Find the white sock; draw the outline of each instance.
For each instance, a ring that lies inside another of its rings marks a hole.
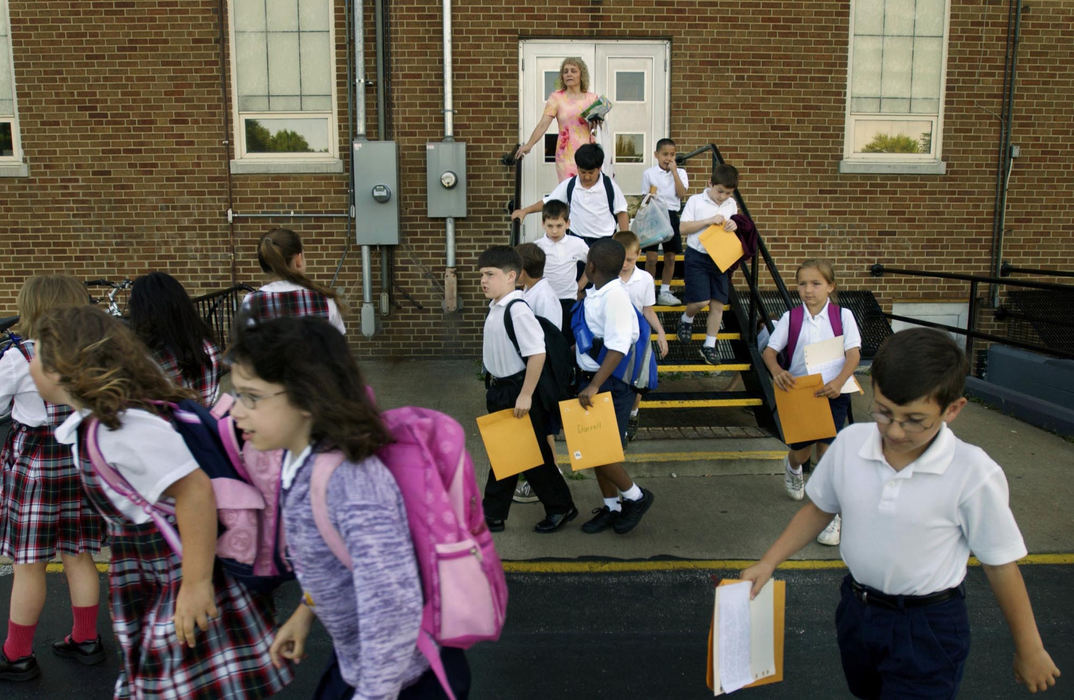
[[[801,465],[793,466],[788,463],[788,471],[794,474],[801,474],[803,470],[803,466]]]
[[[611,511],[621,511],[622,508],[621,503],[618,497],[613,497],[611,498],[604,498],[603,500],[606,507]]]
[[[704,347],[713,348],[716,346],[716,342],[717,340],[716,336],[706,335],[703,345]]]
[[[631,414],[630,412],[631,417],[635,417],[639,415],[639,410],[640,409],[636,408],[631,410]]]
[[[623,498],[627,500],[636,501],[643,498],[643,494],[640,488],[639,488],[635,482],[628,490],[621,492]]]
[[[670,284],[661,284],[660,293],[670,293]]]
[[[681,320],[686,323],[692,323],[694,318],[693,316],[689,316],[684,312],[681,317]]]

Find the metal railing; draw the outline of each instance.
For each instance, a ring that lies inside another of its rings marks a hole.
[[[1003,261],[1000,270],[1000,277],[1006,277],[1012,274],[1027,274],[1041,276],[1074,277],[1074,271],[1039,269],[1020,267],[1012,265],[1007,261]]]
[[[245,284],[240,284],[228,288],[196,297],[193,301],[200,315],[209,326],[213,334],[214,341],[220,348],[224,348],[230,341],[232,325],[236,313],[245,295],[255,290],[252,286]]]

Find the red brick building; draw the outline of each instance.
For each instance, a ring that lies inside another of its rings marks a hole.
[[[1024,267],[1074,269],[1074,169],[1068,151],[1074,139],[1074,1],[916,0],[874,0],[789,2],[660,0],[585,0],[576,3],[457,0],[451,3],[454,137],[466,143],[467,216],[455,220],[459,312],[444,313],[445,223],[426,208],[426,144],[444,137],[442,11],[434,0],[384,0],[384,114],[378,115],[375,85],[365,89],[368,138],[389,137],[398,144],[400,240],[388,256],[369,251],[378,329],[370,339],[361,336],[362,260],[347,213],[350,205],[349,5],[339,0],[0,0],[0,230],[7,260],[0,270],[0,307],[10,311],[21,280],[32,274],[66,271],[81,277],[134,277],[151,269],[168,270],[196,293],[260,279],[253,246],[271,225],[291,226],[303,234],[313,277],[343,290],[352,342],[359,355],[423,356],[476,355],[484,310],[473,262],[482,248],[509,240],[505,207],[514,179],[499,157],[527,134],[525,52],[548,42],[626,48],[633,39],[665,47],[649,73],[627,67],[600,85],[625,116],[631,90],[650,102],[650,133],[638,134],[645,166],[655,138],[670,134],[683,152],[713,142],[741,172],[740,190],[785,276],[807,255],[833,258],[844,287],[874,289],[885,306],[908,301],[965,301],[966,285],[867,276],[870,263],[988,275],[997,256]],[[1018,22],[1009,141],[1020,153],[1011,164],[1000,253],[993,240],[1004,128],[1008,35]],[[892,134],[895,122],[909,123],[911,153],[866,153],[858,135]],[[374,2],[364,2],[365,74],[375,83],[378,65]],[[307,134],[298,154],[267,150],[287,131]],[[701,190],[709,165],[702,159],[688,162],[692,194]],[[379,313],[380,292],[389,290],[395,303],[386,316]],[[284,211],[302,218],[261,216]]]

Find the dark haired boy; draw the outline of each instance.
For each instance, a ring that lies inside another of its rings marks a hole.
[[[570,311],[587,283],[584,274],[580,275],[579,268],[584,266],[588,253],[588,245],[576,236],[566,236],[570,224],[567,203],[553,199],[542,203],[542,225],[546,234],[534,242],[545,254],[545,264],[544,275],[561,305],[561,328],[572,345],[573,337],[570,330]]]
[[[667,209],[673,232],[672,237],[663,243],[645,247],[642,251],[645,255],[645,270],[654,277],[658,260],[658,247],[663,249],[664,266],[662,270],[660,291],[656,301],[660,304],[672,306],[682,304],[680,300],[671,293],[670,286],[674,273],[676,255],[682,252],[682,242],[680,232],[680,213],[681,201],[686,198],[688,187],[688,178],[685,169],[676,166],[676,144],[671,138],[662,138],[657,141],[654,153],[656,164],[643,172],[641,183],[641,193],[648,193],[652,187],[656,188],[655,202]]]
[[[582,308],[586,324],[595,338],[601,339],[607,352],[600,364],[592,357],[576,348],[576,359],[580,372],[579,384],[583,387],[578,396],[579,403],[586,409],[593,405],[593,397],[600,392],[611,392],[619,436],[626,447],[629,418],[635,395],[633,387],[615,374],[616,369],[638,340],[640,331],[636,313],[628,292],[619,278],[625,259],[625,248],[612,238],[595,241],[590,248],[585,273],[594,285],[587,289]],[[628,475],[622,463],[598,466],[594,470],[604,503],[602,507],[594,510],[594,516],[581,527],[585,533],[592,534],[611,528],[618,534],[624,534],[635,528],[654,500],[653,492],[639,487]]]
[[[519,254],[509,246],[493,246],[483,252],[478,259],[482,292],[491,301],[483,332],[483,363],[487,373],[486,406],[489,413],[512,408],[517,418],[528,415],[545,462],[522,473],[545,508],[546,517],[535,525],[534,530],[540,533],[552,533],[577,516],[569,489],[556,464],[552,450],[544,436],[550,410],[554,409],[535,399],[535,393],[545,360],[544,333],[532,310],[522,299],[522,292],[515,287],[523,265]],[[517,475],[498,480],[490,469],[484,492],[483,505],[487,527],[493,532],[503,531],[518,479]],[[504,315],[509,305],[518,351],[507,334]]]
[[[735,231],[736,225],[730,218],[738,212],[734,194],[738,180],[737,168],[721,163],[714,171],[710,181],[710,187],[700,194],[690,197],[682,213],[680,225],[680,232],[687,237],[687,248],[684,257],[685,300],[686,308],[677,325],[677,335],[680,342],[687,343],[692,337],[694,316],[708,304],[709,309],[707,317],[706,334],[700,353],[705,362],[712,365],[718,365],[717,336],[722,320],[723,306],[729,298],[729,282],[727,274],[720,271],[700,240],[700,234],[711,225],[723,226],[728,231]]]
[[[753,581],[752,595],[757,593],[780,563],[814,539],[837,513],[842,515],[841,554],[851,573],[844,578],[836,620],[842,663],[850,691],[857,697],[956,697],[970,643],[964,581],[969,553],[978,557],[1014,638],[1014,677],[1032,692],[1053,686],[1060,673],[1044,648],[1017,562],[1027,551],[1009,506],[1008,487],[1002,469],[981,450],[958,439],[947,426],[967,403],[962,394],[968,365],[959,347],[945,333],[917,327],[888,337],[872,363],[873,423],[857,423],[843,430],[819,463],[805,490],[811,502],[801,509],[759,562],[744,571],[741,578]]]
[[[578,168],[578,174],[559,183],[555,189],[544,198],[524,208],[516,210],[511,214],[513,219],[522,219],[527,215],[541,210],[545,202],[556,200],[567,203],[569,208],[570,233],[581,238],[590,245],[596,240],[612,236],[616,230],[627,230],[629,226],[626,201],[621,190],[614,180],[602,174],[601,170],[604,160],[604,151],[596,144],[585,144],[575,152],[575,162]]]

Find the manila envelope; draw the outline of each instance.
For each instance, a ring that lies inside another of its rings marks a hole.
[[[836,430],[828,399],[824,397],[817,397],[813,394],[823,386],[821,375],[814,374],[795,378],[795,387],[788,391],[773,387],[777,408],[777,412],[782,428],[784,442],[788,444],[815,440],[836,436]]]
[[[738,237],[734,232],[725,231],[722,226],[712,225],[701,232],[699,240],[705,248],[709,255],[720,270],[724,272],[744,255],[744,250]]]
[[[541,454],[531,420],[528,415],[522,418],[514,418],[513,409],[505,409],[494,413],[477,417],[477,424],[488,455],[491,467],[497,480],[512,476],[542,464],[544,460]]]
[[[564,432],[572,469],[578,470],[618,463],[625,459],[618,425],[610,391],[594,395],[593,406],[588,409],[583,408],[576,398],[559,402]]]

